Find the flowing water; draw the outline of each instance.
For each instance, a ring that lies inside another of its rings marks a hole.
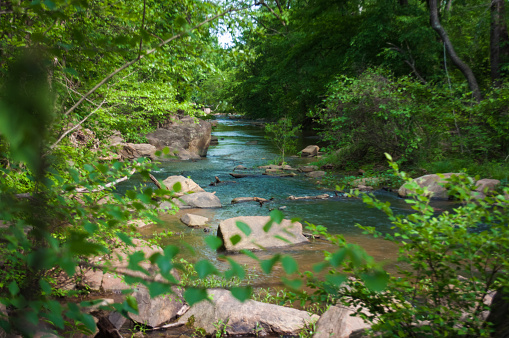
[[[270,209],[282,207],[286,218],[300,218],[302,223],[307,222],[325,226],[330,233],[343,235],[348,242],[358,244],[377,260],[384,262],[388,271],[393,270],[397,249],[395,244],[363,234],[356,224],[374,227],[383,232],[390,231],[390,224],[384,214],[377,209],[369,208],[358,198],[333,197],[325,200],[287,200],[288,195],[301,196],[309,196],[327,193],[334,197],[334,191],[321,189],[314,179],[308,178],[300,173],[295,177],[276,177],[264,175],[257,167],[271,163],[277,156],[277,150],[270,141],[264,138],[264,129],[249,121],[220,119],[218,125],[213,131],[213,135],[219,137],[219,144],[209,148],[207,157],[196,161],[178,161],[162,163],[153,175],[161,181],[172,175],[182,175],[191,178],[207,191],[216,193],[224,207],[216,209],[183,209],[175,215],[160,215],[166,224],[149,227],[141,230],[144,235],[149,236],[155,231],[169,230],[177,234],[166,240],[165,244],[180,245],[183,249],[184,257],[190,261],[195,261],[205,257],[213,262],[220,269],[227,268],[227,264],[218,258],[218,254],[207,247],[202,238],[215,235],[219,221],[232,217],[243,216],[269,215]],[[323,250],[335,250],[331,245],[322,241],[312,241],[311,243],[290,248],[283,252],[293,256],[299,263],[302,270],[309,270],[312,264],[323,259]],[[188,212],[205,216],[210,219],[210,232],[205,232],[201,229],[189,228],[180,222],[180,216]],[[394,209],[403,213],[409,212],[409,206],[394,194],[384,191],[378,191],[373,193],[381,200],[390,202]],[[231,204],[233,197],[255,197],[253,196],[274,200],[261,206],[255,202]],[[270,282],[274,277],[261,275],[249,259],[236,254],[234,259],[241,263],[245,263],[258,274],[258,282]],[[229,175],[237,165],[242,165],[248,169],[241,172],[253,173],[254,177],[234,178]],[[291,157],[286,160],[294,167],[308,163],[313,160]],[[298,147],[314,144],[317,140],[304,138]],[[231,181],[215,186],[208,185],[215,180],[215,175],[222,181]],[[124,188],[141,183],[133,179]],[[258,254],[268,257],[272,252]],[[187,250],[183,243],[189,244]]]

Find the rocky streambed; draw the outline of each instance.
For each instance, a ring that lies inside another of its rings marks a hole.
[[[390,224],[381,212],[368,208],[358,199],[348,198],[334,191],[320,190],[316,184],[326,173],[310,164],[319,149],[304,138],[301,147],[309,150],[311,158],[289,158],[290,166],[266,165],[276,158],[277,152],[264,136],[263,129],[253,123],[240,121],[220,120],[213,134],[218,143],[204,151],[194,151],[195,156],[186,156],[190,142],[178,152],[185,155],[178,161],[163,162],[153,175],[170,190],[178,181],[181,187],[180,196],[173,201],[181,208],[176,214],[167,212],[173,207],[168,203],[160,205],[161,217],[165,223],[157,225],[139,224],[139,233],[148,236],[159,231],[171,231],[175,234],[162,242],[182,247],[184,256],[191,263],[206,257],[217,269],[225,271],[229,266],[218,253],[205,245],[204,239],[209,236],[217,236],[223,239],[224,246],[219,254],[230,253],[230,258],[245,266],[256,278],[253,282],[259,285],[274,283],[284,272],[277,266],[272,275],[263,274],[253,259],[236,253],[242,249],[267,249],[256,253],[262,260],[276,253],[291,255],[299,264],[301,271],[310,270],[313,264],[322,260],[324,250],[334,250],[330,243],[304,237],[302,231],[307,222],[325,226],[329,232],[344,235],[348,242],[360,244],[377,260],[386,262],[386,268],[390,271],[398,249],[391,243],[365,236],[355,227],[356,223],[375,227],[382,231],[389,231]],[[181,291],[177,290],[170,296],[149,299],[146,289],[140,288],[133,293],[140,306],[140,314],[131,318],[131,325],[117,313],[101,313],[101,321],[115,334],[138,322],[156,329],[155,335],[183,334],[189,336],[201,333],[212,335],[220,331],[224,334],[257,336],[264,335],[295,335],[317,321],[315,336],[353,337],[361,335],[366,325],[360,318],[350,316],[353,310],[339,306],[333,307],[320,317],[304,311],[253,301],[239,302],[225,289],[210,290],[212,302],[202,302],[189,309],[182,297]],[[89,285],[118,301],[121,291],[129,287],[117,276],[100,272],[90,272],[86,277]],[[384,191],[374,191],[378,198],[388,201],[398,212],[409,212],[409,207],[395,194]],[[281,210],[287,218],[280,227],[273,227],[271,232],[262,231],[271,210]],[[147,256],[162,249],[138,240],[136,250],[141,248]],[[357,186],[369,190],[371,182],[367,179],[360,179]],[[121,184],[119,190],[141,183],[134,178],[129,182]],[[251,229],[249,235],[236,225],[239,220]],[[448,207],[448,201],[437,201],[434,205]],[[126,268],[125,263],[113,261],[120,270]],[[236,236],[240,238],[234,245],[230,239]],[[194,250],[186,251],[184,241]],[[300,218],[300,222],[290,222],[291,218]],[[150,262],[146,261],[146,268],[150,270]]]

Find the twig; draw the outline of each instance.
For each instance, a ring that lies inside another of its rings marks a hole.
[[[257,2],[256,1],[254,5],[256,6],[261,5],[265,6],[278,20],[280,20],[283,25],[284,26],[285,26],[286,28],[287,24],[282,17],[281,17],[271,8],[266,4],[264,0],[261,0]]]
[[[101,108],[102,106],[106,101],[104,99],[99,106],[95,109],[88,115],[82,120],[78,123],[72,128],[68,130],[63,134],[60,137],[57,141],[50,146],[50,150],[54,149],[63,138],[71,132],[75,130],[91,116]],[[85,98],[84,96],[80,101],[82,102]],[[50,152],[48,151],[45,155],[46,155]]]
[[[125,176],[121,178],[109,183],[104,185],[99,188],[93,190],[89,190],[86,188],[77,188],[75,192],[78,193],[90,193],[99,192],[111,187],[121,182],[125,181],[129,179],[129,176]],[[137,170],[133,168],[129,174],[130,175],[132,175]]]
[[[143,40],[142,35],[142,31],[144,26],[146,13],[146,0],[144,0],[143,5],[143,12],[142,23],[140,29],[140,36],[139,53],[138,58],[141,58],[142,44]]]
[[[163,189],[161,185],[157,179],[151,174],[149,174],[150,179],[152,180],[154,184],[159,188],[157,189]]]

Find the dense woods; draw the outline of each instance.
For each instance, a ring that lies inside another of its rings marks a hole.
[[[361,249],[315,225],[310,228],[337,246],[337,252],[327,253],[314,271],[282,280],[300,301],[333,306],[338,300],[369,310],[374,330],[393,336],[489,336],[500,327],[480,315],[490,307],[483,302],[490,292],[507,288],[509,144],[509,41],[506,3],[502,0],[417,1],[411,0],[280,0],[240,1],[148,0],[139,1],[37,0],[0,0],[0,254],[0,301],[3,305],[0,321],[1,329],[32,337],[42,318],[60,332],[95,330],[93,318],[82,309],[95,303],[75,298],[68,303],[57,297],[87,294],[81,281],[86,269],[108,269],[93,259],[133,245],[133,238],[139,235],[131,223],[136,219],[159,223],[156,207],[163,201],[171,202],[182,186],[152,188],[148,184],[119,195],[108,189],[137,172],[147,182],[156,180],[149,173],[157,166],[146,159],[119,162],[108,146],[109,139],[119,131],[127,142],[145,143],[147,134],[179,114],[207,118],[204,109],[274,122],[267,129],[286,159],[301,128],[318,132],[325,154],[318,164],[326,164],[338,171],[363,171],[375,176],[394,169],[393,179],[410,184],[415,193],[410,200],[414,214],[399,216],[372,196],[361,196],[366,203],[385,212],[398,231],[386,239],[407,245],[400,258],[409,266],[399,277],[390,276]],[[170,271],[188,272],[190,268],[176,259],[179,248],[170,246],[148,258],[138,252],[129,257],[129,270],[143,274],[125,273],[128,283],[147,285],[151,298],[171,292],[170,287],[178,284],[190,306],[206,298],[207,283],[176,279]],[[437,172],[463,172],[448,183],[451,198],[463,202],[453,211],[436,214],[426,190],[412,182],[410,176]],[[214,275],[224,279],[245,278],[244,267],[228,258],[229,269],[219,272],[207,259],[190,266],[199,281]],[[296,273],[298,264],[292,257],[278,255],[258,262],[267,274],[278,263],[289,276]],[[479,200],[472,195],[476,175],[501,180],[496,191]],[[134,297],[126,294],[125,301],[112,306],[123,315],[139,310]],[[247,281],[230,288],[237,299],[247,300],[254,291]],[[71,278],[79,288],[71,292],[58,287],[62,278]],[[227,30],[234,40],[227,46],[221,46],[217,38]],[[205,243],[214,250],[223,244],[213,235]],[[281,223],[284,215],[275,209],[270,215],[272,222]],[[159,272],[158,277],[139,264],[145,259]],[[349,298],[344,301],[341,286],[349,282]],[[247,236],[251,231],[242,224],[237,227]],[[387,236],[372,229],[365,229],[376,236]],[[300,290],[304,284],[315,293]]]

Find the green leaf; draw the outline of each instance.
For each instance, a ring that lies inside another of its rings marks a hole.
[[[252,287],[248,286],[246,287],[234,287],[230,290],[233,296],[239,300],[239,301],[243,302],[250,298],[253,290],[252,291]]]
[[[180,192],[182,188],[181,182],[177,182],[173,185],[172,190],[175,192]]]
[[[284,284],[292,289],[298,290],[299,289],[303,286],[303,281],[300,279],[299,278],[290,280],[291,279],[283,278],[282,279],[282,280]]]
[[[331,265],[336,268],[340,266],[343,262],[346,256],[348,250],[345,248],[341,248],[333,254],[329,262],[330,262]]]
[[[209,275],[218,273],[217,269],[208,260],[204,259],[196,263],[194,266],[199,278],[203,279]]]
[[[18,294],[20,290],[16,282],[14,281],[12,281],[8,286],[9,291],[12,296],[14,296]]]
[[[252,252],[248,250],[241,250],[240,252],[257,261],[260,261],[260,259]]]
[[[126,296],[126,300],[125,300],[127,304],[128,304],[130,308],[134,310],[137,315],[138,313],[138,305],[137,301],[135,297],[131,295],[127,295],[129,296]]]
[[[236,226],[247,236],[249,236],[250,235],[252,231],[250,227],[245,223],[240,221],[236,221]]]
[[[260,264],[262,268],[263,271],[267,274],[269,274],[272,270],[273,266],[279,261],[280,257],[280,256],[278,253],[271,258],[267,260],[262,260]]]
[[[231,267],[232,268],[226,271],[225,272],[225,278],[230,279],[235,276],[242,280],[243,279],[245,278],[245,272],[242,266],[227,256],[226,260],[230,263]]]
[[[238,235],[233,235],[235,236],[230,237],[230,242],[231,240],[232,245],[235,245],[240,242],[242,238],[241,237],[241,236],[237,234]]]
[[[191,306],[203,300],[207,299],[208,295],[206,289],[191,288],[187,288],[183,295],[189,306]]]
[[[172,260],[179,252],[179,248],[173,245],[168,245],[163,249],[164,253],[164,255],[167,259]]]
[[[324,261],[313,265],[313,271],[317,273],[321,272],[322,271],[330,265],[328,261]]]
[[[151,274],[145,269],[138,264],[146,259],[143,252],[141,250],[129,255],[129,261],[128,266],[127,268],[133,271],[139,271],[147,275]]]
[[[326,281],[338,287],[342,284],[347,280],[347,276],[342,274],[335,274],[333,275],[327,275],[326,277]]]
[[[163,294],[171,292],[171,288],[167,285],[162,283],[157,282],[153,282],[148,285],[147,285],[151,299]]]
[[[132,243],[132,238],[126,234],[122,232],[116,232],[117,236],[125,243],[130,246],[134,246],[133,241]]]
[[[364,282],[367,288],[378,293],[386,289],[389,278],[389,276],[385,271],[379,270],[369,273],[361,274],[360,276],[361,278]]]
[[[298,269],[298,265],[296,261],[290,256],[289,256],[286,255],[281,258],[281,263],[283,267],[283,268],[287,274],[291,274],[295,273]]]
[[[219,237],[215,236],[208,236],[204,238],[204,239],[207,245],[213,250],[217,250],[223,246],[223,242]]]
[[[276,209],[270,212],[270,216],[273,222],[280,224],[284,218],[284,216],[282,212]]]

